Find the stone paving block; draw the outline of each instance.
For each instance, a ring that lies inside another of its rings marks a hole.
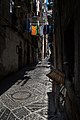
[[[0,118],[1,116],[4,112],[6,109],[5,105],[4,107],[1,101],[0,103]]]
[[[8,120],[20,120],[11,113],[9,117],[8,116]]]
[[[46,87],[49,81],[50,80],[45,80],[40,78],[39,77],[36,81],[42,84]]]
[[[3,106],[4,107],[0,107],[0,118],[1,116],[5,111],[7,109]]]
[[[36,114],[30,114],[30,115],[24,118],[24,120],[46,120],[40,116]]]
[[[49,105],[48,104],[45,100],[41,100],[39,101],[34,103],[27,106],[26,107],[32,112],[34,112],[43,108]]]
[[[10,113],[10,110],[6,108],[2,115],[1,114],[0,120],[7,120],[8,117]]]
[[[48,119],[48,108],[44,108],[42,109],[36,113],[40,114],[42,117],[43,117],[47,119]]]
[[[26,116],[30,114],[30,111],[26,109],[23,107],[19,108],[18,108],[12,111],[17,117],[21,119]]]
[[[18,104],[14,101],[10,99],[7,95],[8,94],[3,94],[1,98],[2,102],[10,109],[15,109],[13,108],[18,107]]]
[[[34,89],[39,90],[43,95],[46,88],[45,85],[42,84],[38,82],[35,82],[35,83],[28,85],[31,87],[33,88],[31,89]]]

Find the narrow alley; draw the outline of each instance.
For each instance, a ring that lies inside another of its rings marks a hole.
[[[4,83],[2,87],[3,88],[6,90],[2,92],[4,93],[0,93],[1,94],[0,99],[0,120],[65,120],[67,119],[62,119],[60,114],[56,114],[54,115],[55,112],[54,99],[52,96],[52,85],[49,79],[46,75],[50,70],[50,66],[46,59],[43,62],[38,64],[34,67],[25,68],[11,76],[7,78],[6,79],[6,84]],[[10,85],[10,81],[16,81],[14,82],[16,83],[11,83]],[[4,88],[7,87],[9,88]]]
[[[80,1],[78,0],[0,0],[0,120],[80,120]]]

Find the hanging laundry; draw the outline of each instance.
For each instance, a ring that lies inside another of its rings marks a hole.
[[[32,26],[31,33],[33,35],[38,35],[39,33],[39,27],[37,26]]]

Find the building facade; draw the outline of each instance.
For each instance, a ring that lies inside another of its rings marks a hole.
[[[80,53],[79,41],[80,35],[80,21],[79,23],[80,17],[80,6],[79,8],[80,3],[79,0],[75,1],[75,0],[68,1],[70,0],[64,1],[66,0],[60,0],[62,1],[55,0],[54,12],[55,18],[54,17],[55,23],[54,37],[53,42],[55,41],[55,45],[56,51],[55,50],[56,61],[54,61],[56,68],[65,73],[65,86],[67,90],[67,94],[65,102],[65,106],[68,116],[70,120],[79,120],[80,106],[80,75],[79,71],[80,65],[79,61]]]
[[[31,65],[37,63],[38,59],[38,52],[36,52],[38,48],[38,42],[36,37],[35,40],[31,34],[31,20],[33,15],[32,11],[33,7],[33,5],[35,6],[34,2],[33,1],[23,0],[8,0],[5,2],[4,0],[0,0],[0,69],[0,78],[1,80],[3,76],[7,75],[12,72],[15,72],[17,70],[22,68],[22,67]]]

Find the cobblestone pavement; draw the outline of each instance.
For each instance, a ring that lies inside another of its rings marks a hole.
[[[22,76],[17,79],[15,83],[10,87],[2,94],[1,93],[0,100],[0,120],[61,120],[60,115],[54,115],[55,108],[54,105],[53,98],[50,99],[50,97],[52,94],[52,86],[50,82],[49,83],[49,79],[46,75],[50,70],[49,66],[44,60],[43,63],[39,64],[34,68],[30,70],[26,69],[23,71],[25,71],[22,78]],[[10,77],[10,81],[16,77],[17,77],[17,73],[16,76],[13,78],[14,77]],[[19,75],[23,74],[21,73],[23,72],[19,72]],[[50,104],[50,100],[52,100],[52,101]]]

